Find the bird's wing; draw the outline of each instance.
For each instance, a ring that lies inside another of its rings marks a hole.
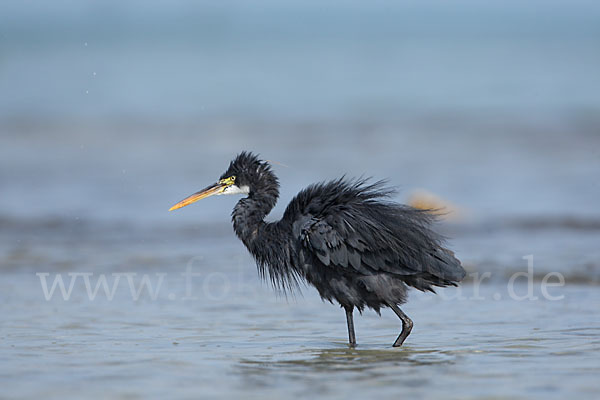
[[[366,198],[359,193],[345,202],[338,202],[322,207],[318,213],[308,213],[297,219],[294,224],[294,231],[304,250],[313,255],[326,267],[334,266],[355,271],[362,275],[370,275],[383,272],[399,276],[409,284],[423,290],[431,290],[431,285],[445,286],[461,280],[464,276],[464,271],[451,251],[440,246],[441,238],[428,228],[432,216],[422,211],[405,206],[374,200],[374,195]]]

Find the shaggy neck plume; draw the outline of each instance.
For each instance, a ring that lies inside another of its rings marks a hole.
[[[232,214],[232,218],[234,229],[236,234],[248,248],[256,239],[261,227],[265,224],[264,219],[274,207],[279,197],[278,182],[274,174],[265,168],[260,175],[260,179],[252,183],[249,195],[248,197],[240,200],[235,207]]]

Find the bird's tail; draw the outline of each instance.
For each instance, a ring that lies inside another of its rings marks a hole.
[[[425,270],[417,274],[405,278],[405,282],[409,285],[423,291],[429,291],[434,292],[434,286],[440,287],[455,286],[465,277],[466,273],[459,260],[454,255],[452,251],[440,247],[433,253],[429,255]]]

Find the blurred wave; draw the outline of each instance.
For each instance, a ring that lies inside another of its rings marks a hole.
[[[140,271],[157,270],[165,272],[182,270],[194,257],[201,257],[213,271],[216,265],[227,264],[220,255],[227,254],[227,259],[242,260],[248,273],[252,273],[254,265],[242,244],[238,242],[228,222],[192,221],[165,224],[156,222],[108,221],[55,217],[26,219],[0,215],[0,264],[4,272],[19,271],[92,271],[96,273],[112,271]],[[534,269],[531,279],[539,283],[550,272],[559,272],[568,284],[600,284],[600,250],[597,245],[600,241],[600,220],[576,220],[572,218],[539,219],[523,217],[508,220],[491,218],[484,221],[442,223],[438,228],[449,240],[451,245],[469,273],[465,283],[482,279],[483,274],[489,273],[488,277],[480,281],[484,284],[506,282],[514,273],[527,272],[528,263],[523,257],[530,254],[534,256]]]

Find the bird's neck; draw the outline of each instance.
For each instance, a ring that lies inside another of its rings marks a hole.
[[[235,207],[232,214],[232,219],[235,233],[242,242],[249,248],[258,238],[260,229],[265,223],[264,219],[277,203],[278,193],[253,193],[248,197],[240,200]]]

